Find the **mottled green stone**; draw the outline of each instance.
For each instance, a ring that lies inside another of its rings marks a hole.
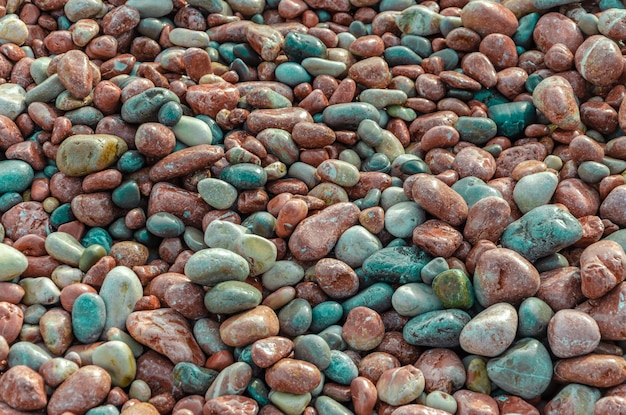
[[[291,31],[285,37],[283,45],[283,50],[290,60],[297,62],[301,62],[305,58],[310,57],[327,58],[327,48],[319,38],[308,34]]]
[[[445,308],[452,308],[468,310],[474,305],[474,296],[472,284],[466,274],[462,271],[458,269],[451,269],[438,274],[432,282],[432,287],[435,293],[442,303]]]
[[[261,292],[253,286],[244,282],[238,281],[225,281],[215,285],[212,289],[207,292],[204,298],[204,304],[208,311],[215,314],[231,314],[250,309],[260,304],[262,297]]]
[[[488,118],[476,117],[460,116],[454,126],[454,128],[458,131],[462,141],[466,141],[476,145],[483,145],[497,135],[497,125],[492,119]]]
[[[148,217],[146,224],[146,228],[153,234],[162,238],[168,238],[180,236],[185,230],[185,226],[181,219],[170,213],[164,212],[160,212]]]
[[[163,88],[155,87],[142,92],[126,100],[122,106],[121,111],[121,116],[124,121],[131,123],[135,123],[139,124],[153,121],[157,121],[158,112],[162,105],[168,102],[172,101],[180,104],[180,99],[170,90]]]
[[[172,374],[172,379],[175,386],[187,394],[194,395],[204,395],[216,378],[219,372],[211,369],[201,367],[189,362],[179,362],[174,367]]]
[[[436,347],[444,347],[446,348],[459,346],[459,338],[461,331],[466,324],[471,320],[471,316],[462,310],[453,309],[447,310],[438,310],[425,313],[412,318],[405,326],[403,330],[403,337],[409,343],[417,346]]]
[[[326,377],[330,380],[343,385],[349,385],[352,380],[358,376],[358,368],[348,355],[338,350],[331,350],[330,355],[331,353],[330,363],[328,367],[323,371]]]
[[[495,123],[497,127],[497,134],[505,136],[512,139],[521,137],[526,127],[535,122],[536,109],[532,103],[527,101],[521,101],[519,102],[513,102],[504,104],[494,105],[488,108],[488,115]]]
[[[313,364],[322,371],[328,368],[331,362],[331,349],[326,341],[321,336],[313,334],[307,334],[297,337],[294,341],[294,358],[302,360]]]
[[[280,309],[278,316],[281,332],[288,336],[293,337],[306,333],[310,326],[312,321],[312,310],[311,306],[307,300],[300,298],[295,298]]]
[[[312,309],[312,321],[309,330],[313,332],[319,332],[332,325],[340,321],[343,315],[343,309],[340,303],[333,301],[326,301],[319,304]]]
[[[545,338],[547,332],[547,328],[550,320],[554,314],[554,312],[547,303],[536,297],[529,297],[523,301],[519,307],[518,314],[518,335],[521,337],[531,337],[539,339]]]
[[[328,125],[330,128],[341,129],[356,130],[364,119],[370,119],[377,123],[380,121],[381,115],[376,107],[370,104],[359,102],[350,102],[331,105],[325,108],[322,114],[324,123]]]
[[[239,164],[229,165],[222,170],[219,178],[234,186],[236,188],[242,190],[259,188],[264,186],[267,180],[267,172],[260,166],[249,163],[241,163]]]
[[[23,365],[27,366],[35,371],[38,371],[42,364],[51,359],[50,354],[44,349],[36,344],[24,341],[19,341],[11,345],[7,359],[9,367],[15,367],[13,366]]]
[[[414,246],[408,247],[386,247],[375,253],[366,259],[362,266],[365,275],[379,281],[390,283],[397,283],[420,282],[421,278],[420,273],[422,269],[431,259],[430,255],[424,251]]]
[[[377,282],[361,291],[356,295],[342,303],[342,307],[344,311],[344,317],[354,308],[358,306],[364,306],[372,309],[378,312],[386,311],[391,305],[391,298],[393,294],[393,288],[388,284],[384,282]]]
[[[28,188],[29,188],[34,178],[34,171],[29,164],[21,160],[4,160],[0,162],[0,194],[11,192],[22,192]]]

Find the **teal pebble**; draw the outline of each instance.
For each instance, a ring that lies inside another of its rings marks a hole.
[[[421,282],[420,273],[422,269],[431,259],[429,254],[417,247],[412,246],[410,247],[386,247],[373,254],[365,260],[362,266],[365,275],[375,280],[390,283],[396,283]]]
[[[315,403],[315,408],[319,414],[330,415],[353,415],[353,412],[337,401],[327,396],[323,395],[316,398]]]
[[[72,123],[72,125],[86,125],[92,128],[96,128],[97,124],[104,118],[104,114],[100,111],[93,107],[89,106],[85,107],[82,107],[75,110],[65,112],[64,116],[68,118]]]
[[[323,42],[318,38],[308,34],[291,31],[285,37],[283,45],[283,50],[291,61],[299,62],[308,57],[327,58],[327,48]]]
[[[382,153],[376,153],[364,160],[362,167],[362,171],[367,172],[375,172],[388,173],[391,168],[391,163],[386,155]]]
[[[3,213],[7,211],[19,203],[23,202],[23,198],[21,194],[16,192],[8,192],[0,195],[0,212]]]
[[[536,208],[525,214],[519,219],[513,222],[506,227],[501,237],[501,245],[517,252],[532,262],[540,258],[554,253],[578,241],[583,236],[583,229],[580,223],[573,215],[554,205],[545,205]]]
[[[476,117],[460,116],[453,127],[459,132],[461,140],[469,142],[476,145],[482,145],[497,135],[497,125],[492,119],[488,118]]]
[[[462,329],[471,319],[471,315],[461,310],[453,309],[447,310],[437,310],[418,315],[407,322],[403,329],[403,338],[410,344],[418,346],[451,348],[459,346],[459,337]]]
[[[306,83],[311,82],[312,79],[310,74],[300,64],[292,62],[287,62],[277,66],[275,72],[275,76],[278,81],[290,86],[293,87],[301,83]]]
[[[518,335],[521,337],[530,337],[538,339],[542,339],[546,337],[548,324],[554,313],[550,306],[542,300],[536,297],[529,297],[522,302],[518,310]]]
[[[438,57],[442,58],[444,66],[444,70],[453,70],[458,67],[459,61],[459,56],[455,50],[451,48],[446,48],[439,51],[432,53],[429,58]]]
[[[338,350],[331,350],[330,364],[323,372],[328,379],[342,385],[350,385],[351,381],[358,376],[358,368],[348,355]]]
[[[154,214],[147,219],[146,224],[147,230],[154,235],[163,238],[171,238],[179,236],[185,232],[185,226],[181,219],[170,213],[166,212],[160,212]]]
[[[407,201],[398,203],[392,206],[386,211],[384,220],[385,228],[390,234],[398,238],[407,238],[411,237],[415,228],[426,220],[426,213],[415,201]]]
[[[409,48],[405,46],[392,46],[385,49],[383,56],[389,67],[392,67],[400,65],[418,65],[422,63],[422,58],[416,53]]]
[[[595,184],[600,182],[603,178],[609,176],[611,173],[609,167],[601,163],[593,161],[585,161],[580,163],[577,170],[578,175],[580,179],[587,183],[591,184]]]
[[[510,101],[495,89],[488,89],[484,88],[474,93],[474,99],[478,100],[478,101],[482,102],[489,107],[500,104],[508,103]],[[534,74],[529,76],[530,79]]]
[[[539,273],[553,270],[569,266],[569,262],[566,257],[559,253],[557,253],[550,255],[546,256],[534,262],[533,264]]]
[[[523,136],[524,131],[527,126],[535,122],[535,118],[536,110],[534,106],[531,102],[523,101],[518,102],[513,102],[504,104],[494,105],[488,108],[488,115],[495,123],[497,127],[497,134],[505,136],[514,139]]]
[[[260,291],[253,286],[244,282],[238,281],[226,281],[217,284],[205,294],[204,301],[205,306],[209,312],[216,314],[230,314],[235,313],[253,308],[260,304],[262,299],[262,295]]]
[[[117,170],[123,173],[132,173],[137,171],[144,167],[146,163],[145,156],[136,150],[130,150],[123,153],[116,165]]]
[[[93,227],[88,230],[83,237],[80,242],[86,248],[92,245],[100,245],[104,247],[107,253],[109,252],[113,244],[113,240],[110,235],[105,229],[98,227]]]
[[[27,163],[21,160],[5,160],[0,162],[0,195],[9,192],[22,192],[29,188],[34,178],[34,172],[31,166]]]
[[[23,341],[19,341],[11,345],[7,359],[9,367],[14,367],[19,365],[23,365],[27,366],[33,370],[38,371],[42,364],[51,359],[51,356],[41,347],[33,343]]]
[[[609,157],[604,157],[602,160],[602,164],[609,168],[610,175],[611,174],[620,174],[626,170],[626,161]]]
[[[294,358],[301,360],[306,361],[315,365],[318,369],[322,371],[328,368],[331,363],[331,349],[326,341],[321,336],[314,334],[308,334],[297,337],[294,341]]]
[[[293,337],[306,333],[311,325],[312,319],[312,309],[310,304],[307,300],[300,298],[295,298],[280,309],[278,316],[281,332],[288,336]]]
[[[251,233],[265,238],[270,239],[274,237],[276,226],[276,218],[268,212],[261,211],[253,213],[242,221],[241,225],[249,229]]]
[[[221,339],[219,331],[219,323],[216,322],[207,318],[196,320],[192,329],[194,337],[203,351],[208,354],[214,354],[220,351],[230,349]]]
[[[248,384],[246,388],[246,393],[259,404],[259,408],[270,404],[269,395],[269,389],[261,379],[257,378],[253,378]]]
[[[172,378],[174,386],[178,388],[187,394],[194,395],[204,395],[208,389],[215,380],[219,372],[218,371],[198,366],[192,363],[186,362],[179,362],[174,367],[172,371]]]
[[[496,189],[488,185],[482,180],[473,176],[469,176],[459,180],[452,185],[452,189],[458,193],[465,201],[469,210],[477,202],[482,199],[491,196],[496,196],[502,198],[502,194]]]
[[[76,219],[72,211],[70,203],[65,203],[56,208],[50,215],[50,223],[53,228],[56,229],[61,225],[72,221]]]
[[[200,251],[198,250],[209,248],[204,242],[204,233],[200,229],[189,226],[186,226],[183,235],[183,239],[188,248],[195,252]]]
[[[322,114],[323,120],[330,128],[337,129],[341,129],[356,130],[364,119],[370,119],[377,123],[381,120],[381,113],[371,104],[356,102],[352,102],[350,103],[343,103],[331,105],[325,108]]]
[[[236,188],[241,190],[254,189],[263,187],[267,181],[267,172],[260,166],[249,163],[241,163],[239,164],[229,165],[222,170],[219,178],[232,185]]]
[[[518,341],[500,356],[489,360],[487,364],[487,373],[492,382],[505,391],[523,398],[528,399],[541,395],[550,385],[553,373],[553,368],[550,354],[539,340],[529,338],[525,338]]]
[[[158,120],[157,118],[158,112],[162,105],[168,102],[172,101],[180,104],[180,99],[171,91],[165,88],[155,87],[142,92],[126,100],[122,106],[121,111],[121,116],[124,121],[131,123],[139,124]]]
[[[183,110],[180,104],[173,101],[169,101],[162,105],[158,112],[157,117],[159,123],[170,127],[176,125],[180,120],[183,114]]]
[[[513,35],[512,38],[516,45],[521,46],[527,49],[531,48],[534,44],[533,37],[533,32],[536,25],[540,17],[540,14],[536,12],[533,12],[519,18],[519,24],[517,30]]]
[[[347,300],[342,303],[342,307],[344,311],[344,317],[354,308],[360,306],[364,306],[372,309],[380,313],[386,311],[391,305],[391,298],[393,294],[393,288],[388,284],[384,282],[376,282],[358,293],[358,294]]]
[[[108,404],[100,406],[91,409],[86,412],[85,415],[119,415],[120,413],[119,409],[113,405],[111,404]]]
[[[112,201],[118,206],[125,209],[132,209],[138,207],[141,200],[141,194],[138,183],[134,180],[126,180],[120,184],[117,188],[113,190],[112,195]]]
[[[330,326],[339,322],[343,315],[343,309],[340,303],[333,301],[325,301],[315,306],[312,310],[312,321],[309,330],[312,332],[319,332]]]
[[[149,248],[157,248],[163,239],[155,235],[148,231],[147,227],[144,227],[132,233],[132,237],[135,241],[147,246]],[[151,251],[151,256],[149,257],[149,261],[156,258],[152,258],[153,253]]]
[[[542,206],[549,203],[557,187],[559,180],[558,176],[551,172],[544,171],[531,174],[524,176],[516,183],[513,193],[513,198],[516,204],[522,213],[526,213],[536,207]]]
[[[133,238],[133,231],[126,226],[125,222],[124,217],[120,217],[113,222],[108,228],[108,232],[114,239],[119,240],[127,240]]]

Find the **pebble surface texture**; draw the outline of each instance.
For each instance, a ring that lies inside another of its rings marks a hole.
[[[625,72],[626,10],[620,1],[521,0],[0,0],[0,415],[546,415],[569,414],[626,415],[626,79]]]

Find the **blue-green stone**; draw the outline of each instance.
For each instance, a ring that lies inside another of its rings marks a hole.
[[[516,45],[529,49],[534,46],[533,36],[533,32],[536,25],[540,17],[540,14],[536,12],[533,12],[519,18],[519,24],[517,30],[513,35],[512,38]]]
[[[364,306],[372,309],[380,313],[385,311],[391,307],[391,298],[393,294],[393,288],[388,284],[384,282],[376,282],[363,290],[351,298],[343,302],[342,305],[345,317],[354,308],[360,306]]]
[[[98,294],[86,292],[76,298],[72,311],[72,327],[74,335],[79,342],[87,344],[94,342],[99,338],[105,326],[106,311],[103,299]]]
[[[554,253],[577,242],[583,236],[583,229],[579,221],[568,212],[554,205],[545,205],[533,209],[506,227],[501,237],[501,245],[506,248],[514,250],[532,262],[540,258]]]
[[[392,297],[392,306],[397,313],[403,316],[413,317],[418,315],[437,310],[442,310],[444,306],[438,296],[430,285],[423,283],[410,283],[399,286],[395,291]]]
[[[598,162],[592,161],[585,161],[580,163],[577,170],[578,175],[580,179],[587,183],[594,184],[598,183],[605,177],[609,176],[611,173],[609,167],[604,164]]]
[[[377,123],[380,121],[381,115],[379,111],[371,104],[356,102],[349,103],[341,103],[328,106],[323,112],[323,120],[330,128],[337,129],[341,129],[356,130],[361,122],[366,119],[370,119]]]
[[[496,196],[502,198],[502,194],[496,189],[488,185],[482,180],[474,176],[469,176],[457,181],[457,182],[452,185],[452,189],[458,193],[465,201],[469,210],[477,202],[482,199],[491,196]]]
[[[112,201],[118,206],[125,209],[132,209],[138,207],[141,199],[141,194],[138,183],[134,180],[128,180],[121,183],[117,188],[113,190],[112,195]]]
[[[239,58],[235,58],[230,65],[230,69],[237,73],[238,77],[241,82],[251,81],[255,79],[256,74],[252,72],[252,67],[246,64],[243,60]]]
[[[476,145],[482,145],[497,135],[497,127],[495,122],[489,118],[478,117],[460,116],[453,127],[459,132],[461,140],[469,142]]]
[[[415,246],[409,247],[386,247],[375,253],[366,259],[362,266],[365,275],[376,280],[393,284],[396,283],[420,282],[421,278],[420,273],[422,269],[431,259],[429,254]]]
[[[459,61],[459,57],[457,53],[454,49],[450,48],[446,48],[433,53],[429,56],[430,58],[437,57],[441,57],[443,61],[444,65],[444,70],[453,70],[458,67]]]
[[[353,415],[353,412],[337,401],[327,396],[323,395],[316,398],[315,403],[315,408],[319,414],[330,415]]]
[[[178,362],[172,371],[172,378],[174,386],[178,388],[187,394],[194,395],[204,395],[216,378],[219,372],[218,371],[198,366],[192,363],[186,362]]]
[[[171,102],[167,102],[161,106],[158,112],[157,117],[159,123],[170,127],[176,125],[181,118],[183,114],[183,110],[180,104],[173,101],[169,101]]]
[[[274,237],[274,234],[276,226],[276,218],[269,213],[262,211],[258,211],[260,212],[255,212],[246,218],[241,224],[243,226],[249,229],[251,233],[268,239]]]
[[[86,248],[92,245],[98,244],[104,247],[107,253],[109,252],[113,244],[113,240],[110,235],[105,229],[97,227],[89,229],[85,234],[81,240],[81,244]]]
[[[530,102],[524,101],[512,102],[504,104],[494,105],[488,108],[488,116],[496,123],[497,129],[497,134],[508,137],[512,139],[519,138],[523,135],[525,128],[529,125],[535,122],[535,118],[536,110],[534,105]]]
[[[133,235],[133,231],[126,226],[125,222],[124,217],[120,217],[113,222],[108,228],[108,232],[114,239],[119,240],[126,240],[131,239]]]
[[[253,286],[244,282],[238,281],[226,281],[217,284],[205,294],[204,301],[205,306],[209,312],[216,314],[230,314],[235,313],[253,308],[260,304],[262,299],[261,292]]]
[[[392,235],[398,238],[410,238],[412,235],[415,228],[426,220],[426,213],[415,201],[404,201],[396,204],[390,207],[385,213],[385,229]]]
[[[58,74],[55,73],[44,80],[31,89],[28,90],[25,96],[25,100],[27,105],[34,102],[50,102],[55,100],[60,93],[64,92],[65,88],[59,79]]]
[[[34,172],[31,166],[27,163],[21,160],[4,160],[0,162],[0,195],[9,192],[22,192],[29,188],[34,178]]]
[[[622,246],[622,248],[626,250],[626,229],[621,229],[614,232],[602,239],[605,240],[610,240],[616,242]]]
[[[236,44],[230,42],[226,42],[221,44],[218,48],[219,55],[222,59],[224,63],[228,64],[232,63],[235,59],[236,58],[233,51]]]
[[[208,116],[200,114],[194,117],[204,122],[208,125],[212,135],[212,144],[216,145],[223,143],[224,137],[224,133],[221,128],[217,123],[217,122]]]
[[[528,92],[532,94],[537,86],[541,81],[543,81],[544,77],[539,74],[535,73],[531,74],[531,76],[530,74],[525,83],[525,87]]]
[[[233,49],[233,54],[235,57],[240,59],[247,65],[257,67],[263,60],[250,45],[246,43],[242,43],[234,46]]]
[[[418,315],[407,322],[403,329],[403,338],[409,343],[417,346],[450,348],[459,346],[459,336],[464,326],[471,320],[471,316],[464,311],[456,309],[450,309],[446,310],[437,310]]]
[[[541,395],[547,388],[552,380],[553,368],[550,354],[538,340],[530,338],[525,338],[518,341],[500,356],[489,360],[487,364],[487,373],[492,382],[509,393],[528,399]]]
[[[137,171],[141,169],[145,165],[146,161],[145,156],[136,150],[130,150],[123,153],[116,165],[117,170],[123,173],[132,173]]]
[[[557,175],[551,172],[539,172],[527,175],[521,178],[516,184],[513,193],[513,198],[516,204],[522,213],[526,213],[535,208],[549,203],[557,187],[559,180]]]
[[[312,310],[311,306],[307,300],[300,298],[295,298],[280,309],[278,316],[281,332],[288,336],[294,337],[303,334],[308,331],[312,321]]]
[[[354,20],[349,26],[349,32],[355,36],[356,38],[361,37],[367,35],[367,30],[366,26],[363,22]]]
[[[331,350],[330,364],[323,372],[328,379],[342,385],[349,385],[352,380],[358,376],[358,368],[348,355],[338,350]]]
[[[474,296],[472,284],[467,276],[464,272],[458,269],[451,269],[443,272],[436,276],[432,282],[432,287],[435,293],[442,303],[445,308],[452,308],[468,310],[474,305]]]
[[[386,113],[389,117],[393,118],[397,118],[402,120],[406,122],[410,122],[414,121],[417,117],[417,112],[411,108],[405,107],[398,105],[391,105],[386,108]]]
[[[155,18],[147,18],[141,19],[139,24],[137,28],[139,33],[154,40],[158,40],[159,35],[166,24],[162,19]]]
[[[204,318],[195,321],[192,329],[194,337],[203,351],[208,354],[214,354],[220,351],[230,349],[222,340],[219,331],[220,324],[212,319]]]
[[[248,384],[246,388],[246,393],[259,404],[259,408],[270,404],[269,395],[269,389],[261,379],[257,378],[253,378]]]
[[[361,168],[365,172],[377,172],[388,173],[391,168],[391,164],[388,158],[385,154],[381,153],[376,153],[366,159],[365,159]]]
[[[51,213],[50,217],[50,221],[52,228],[57,229],[61,225],[72,221],[76,219],[72,211],[70,202],[59,206]]]
[[[21,194],[16,192],[8,192],[0,195],[0,212],[3,213],[9,210],[16,205],[23,202],[23,198]]]
[[[569,266],[569,262],[566,257],[559,253],[555,253],[539,259],[533,263],[538,272],[540,273],[557,269]]]
[[[418,158],[414,159],[411,159],[404,162],[399,166],[399,169],[402,174],[409,175],[424,173],[431,174],[431,171],[427,164],[422,160]]]
[[[91,409],[86,412],[85,415],[119,415],[120,413],[119,409],[115,406],[111,404],[108,404],[100,406]]]
[[[267,180],[267,172],[260,166],[249,163],[241,163],[239,164],[229,165],[222,170],[219,178],[227,182],[240,190],[253,189],[259,188],[264,186]]]
[[[181,219],[170,213],[166,212],[160,212],[154,214],[147,219],[146,226],[149,232],[156,236],[163,238],[170,238],[180,236],[185,230],[185,226]]]
[[[294,358],[312,363],[319,369],[323,371],[328,368],[331,362],[331,349],[328,343],[321,336],[314,334],[308,334],[297,337],[294,341]]]
[[[158,112],[162,105],[168,102],[173,101],[180,104],[180,99],[170,90],[163,88],[156,87],[149,89],[126,100],[122,106],[121,111],[121,116],[124,121],[137,124],[155,121],[157,121]]]
[[[339,325],[331,325],[319,333],[318,336],[324,340],[327,344],[331,350],[344,350],[347,348],[347,344],[343,338],[342,333],[343,328]]]
[[[327,48],[323,42],[317,37],[307,34],[306,34],[293,31],[286,34],[283,46],[283,50],[290,60],[297,62],[299,62],[308,57],[312,57],[327,58]]]
[[[605,11],[611,9],[622,9],[626,8],[622,2],[618,0],[600,0],[599,4],[598,4],[601,11]]]
[[[518,314],[518,336],[523,337],[532,337],[538,339],[542,339],[546,337],[548,324],[554,313],[550,306],[542,300],[536,297],[529,297],[523,301],[519,307]]]
[[[430,40],[426,37],[415,35],[404,35],[401,39],[401,44],[408,47],[415,52],[421,57],[424,58],[429,57],[432,53],[432,46]],[[382,0],[381,4],[387,0]],[[397,0],[389,0],[394,2]]]
[[[135,241],[145,245],[150,248],[157,248],[162,241],[163,239],[153,234],[145,227],[143,227],[133,232],[132,237]]]
[[[14,367],[19,365],[23,365],[27,366],[35,371],[38,371],[42,364],[51,359],[51,357],[45,349],[33,343],[22,341],[11,344],[7,360],[9,367]]]
[[[510,101],[495,89],[490,89],[484,88],[479,91],[474,92],[474,99],[478,100],[478,101],[482,102],[489,107],[500,104],[508,103]]]
[[[92,128],[96,127],[98,123],[104,116],[102,112],[93,107],[88,106],[65,112],[64,116],[65,116],[71,121],[73,125],[86,125]]]
[[[422,58],[416,53],[409,48],[405,46],[392,46],[386,49],[385,49],[383,57],[390,67],[401,65],[418,65],[422,63]]]
[[[325,301],[315,306],[312,310],[312,321],[309,330],[312,332],[319,332],[328,327],[340,321],[343,315],[343,309],[340,303],[333,301]]]

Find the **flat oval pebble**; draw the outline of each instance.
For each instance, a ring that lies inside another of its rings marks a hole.
[[[217,314],[231,314],[253,308],[260,304],[262,298],[260,291],[253,286],[244,282],[238,281],[225,281],[219,283],[212,287],[210,291],[205,294],[204,303],[209,312]]]
[[[136,362],[131,349],[124,343],[120,341],[109,341],[97,347],[93,352],[92,359],[93,364],[106,370],[111,377],[111,383],[113,386],[126,387],[135,379],[136,371]]]
[[[143,296],[143,289],[140,281],[137,275],[130,269],[124,266],[117,266],[107,273],[102,284],[99,294],[105,305],[106,312],[105,325],[104,329],[105,331],[112,327],[116,327],[121,329],[125,329],[127,319],[133,310],[136,302]]]
[[[275,312],[267,306],[260,305],[250,310],[245,312],[231,317],[222,323],[219,330],[220,336],[226,345],[237,347],[250,344],[257,340],[272,336],[276,336],[279,331],[279,321]]]
[[[107,396],[111,388],[111,379],[108,373],[103,369],[94,365],[87,365],[82,367],[71,376],[56,389],[49,399],[47,409],[49,414],[54,415],[61,415],[66,412],[83,413],[92,408],[97,406],[103,402]]]
[[[411,190],[412,197],[418,205],[432,215],[454,226],[459,226],[466,220],[468,212],[468,208],[467,204],[460,195],[443,182],[435,177],[425,174],[418,174],[414,180]]]
[[[498,303],[487,308],[473,318],[463,329],[460,334],[459,342],[462,349],[469,353],[489,357],[494,357],[504,352],[514,341],[517,328],[517,323],[518,317],[515,308],[506,303]]]
[[[19,276],[28,268],[28,261],[25,255],[21,252],[7,244],[2,243],[0,246],[0,281],[10,281]]]
[[[248,276],[250,271],[248,262],[241,256],[231,251],[221,248],[209,248],[194,253],[189,259],[185,265],[185,274],[191,281],[201,285],[212,286],[220,282],[233,280],[236,281],[243,281]]]
[[[77,340],[83,343],[90,343],[96,341],[100,336],[105,326],[106,318],[106,307],[104,302],[98,294],[86,292],[78,296],[74,302],[72,309],[72,331]]]
[[[128,148],[126,142],[118,136],[107,134],[100,134],[96,135],[74,135],[64,140],[59,147],[56,158],[56,162],[59,169],[65,174],[69,176],[83,176],[103,170],[115,163]]]
[[[558,184],[558,179],[555,174],[548,172],[539,172],[522,177],[516,184],[513,193],[513,197],[516,204],[522,213],[526,213],[534,208],[548,204],[552,198]]]
[[[455,347],[459,345],[459,339],[461,331],[471,319],[470,315],[461,310],[451,309],[449,310],[437,310],[424,313],[414,317],[406,323],[403,329],[403,337],[409,343],[417,346],[438,347]]]
[[[597,354],[588,354],[588,355],[561,360],[556,363],[554,367],[554,372],[557,379],[561,381],[581,384],[589,386],[602,388],[615,386],[623,383],[626,378],[626,362],[623,357],[611,355]]]
[[[386,370],[381,376],[376,384],[376,389],[378,393],[379,399],[391,405],[397,406],[407,404],[416,399],[421,394],[424,389],[425,383],[424,377],[421,371],[412,365],[400,367]]]

